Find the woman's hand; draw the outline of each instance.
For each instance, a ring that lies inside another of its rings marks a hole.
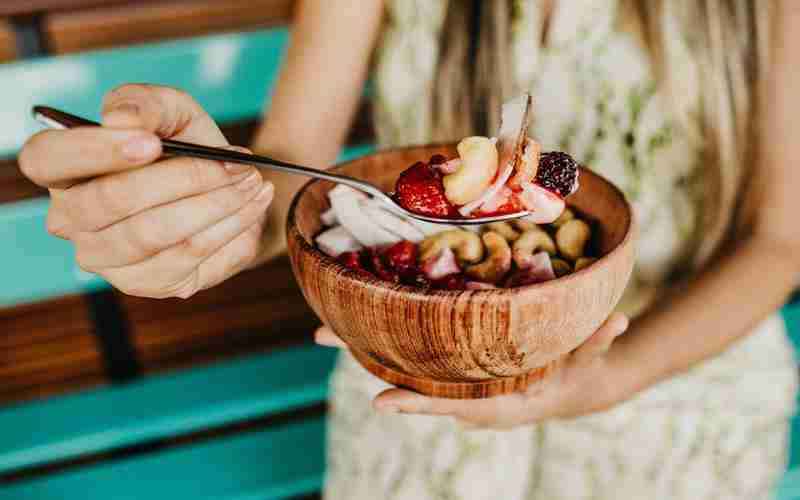
[[[376,397],[373,404],[377,410],[390,413],[404,413],[453,416],[468,427],[505,429],[549,419],[574,417],[606,409],[626,399],[630,395],[611,364],[608,354],[614,340],[628,328],[628,319],[624,315],[614,314],[583,344],[571,353],[560,367],[545,379],[522,392],[480,400],[464,400],[432,398],[410,391],[396,388],[388,389]],[[321,327],[315,334],[316,343],[333,347],[346,348],[345,344],[328,327]]]
[[[254,167],[185,158],[160,159],[162,153],[159,138],[171,138],[219,147],[229,147],[227,141],[214,122],[190,96],[171,88],[143,85],[125,85],[106,96],[102,114],[103,126],[41,132],[28,141],[20,155],[21,171],[34,182],[49,189],[52,200],[46,223],[49,233],[74,242],[77,262],[82,269],[102,276],[124,293],[145,297],[188,297],[220,282],[250,265],[260,251],[262,228],[274,190]]]

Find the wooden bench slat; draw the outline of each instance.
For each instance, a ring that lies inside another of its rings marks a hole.
[[[0,93],[3,97],[3,117],[8,118],[0,121],[0,159],[13,157],[28,137],[42,128],[31,118],[30,109],[35,104],[51,105],[97,120],[103,96],[114,87],[127,82],[145,82],[179,87],[192,94],[219,123],[232,123],[259,116],[277,75],[288,33],[285,28],[195,38],[184,40],[26,61],[19,61],[0,65]]]
[[[30,15],[62,9],[69,9],[93,7],[103,5],[123,4],[131,0],[3,0],[0,4],[0,16],[21,15]]]
[[[3,63],[12,60],[16,57],[16,41],[13,29],[7,20],[3,19],[0,19],[0,63]]]
[[[137,457],[56,475],[17,485],[12,485],[0,490],[0,500],[80,498],[84,500],[139,500],[145,498],[190,498],[196,500],[265,500],[284,499],[312,493],[321,489],[324,469],[324,423],[322,417],[263,431],[245,433],[232,437],[172,450],[143,457]]]
[[[170,375],[149,378],[131,385],[105,388],[75,395],[7,408],[0,410],[0,429],[14,430],[4,434],[0,446],[0,473],[8,473],[18,469],[50,463],[213,427],[308,406],[323,401],[327,393],[327,379],[335,357],[333,350],[312,346],[303,346]]]
[[[70,53],[94,49],[202,35],[227,31],[243,31],[289,24],[293,0],[227,0],[223,2],[216,0],[163,0],[155,2],[129,2],[129,4],[55,13],[46,17],[44,23],[44,30],[48,37],[49,46],[54,53]]]

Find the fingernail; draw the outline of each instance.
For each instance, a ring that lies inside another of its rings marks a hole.
[[[133,162],[148,160],[156,156],[160,147],[160,142],[155,136],[151,135],[137,134],[126,142],[122,148],[122,154],[130,161],[135,161]]]
[[[262,177],[258,171],[255,171],[249,175],[242,180],[237,183],[236,186],[238,189],[244,192],[248,192],[260,185],[262,181]]]
[[[228,162],[224,162],[224,168],[232,175],[240,174],[254,169],[255,168],[247,164]]]
[[[273,185],[270,183],[266,183],[268,184],[264,185],[257,195],[254,198],[255,201],[264,201],[271,197],[273,190]]]
[[[138,123],[138,119],[140,111],[139,107],[135,104],[131,103],[125,103],[117,106],[106,112],[103,117],[103,124],[107,126],[125,128],[123,127],[135,128]]]

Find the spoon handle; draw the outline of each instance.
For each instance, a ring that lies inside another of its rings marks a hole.
[[[165,154],[179,156],[187,156],[201,159],[248,164],[261,168],[320,179],[346,185],[371,195],[383,198],[388,196],[378,188],[367,182],[347,176],[335,174],[274,159],[268,157],[167,139],[162,139],[162,149]],[[62,129],[84,126],[101,126],[97,123],[53,108],[43,106],[34,106],[33,111],[34,119],[51,128]]]

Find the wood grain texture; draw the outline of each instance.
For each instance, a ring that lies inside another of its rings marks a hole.
[[[118,295],[131,325],[132,338],[145,372],[161,372],[214,361],[242,354],[262,351],[310,341],[313,331],[320,322],[305,302],[296,284],[287,259],[281,258],[257,268],[240,274],[187,300],[177,299],[157,300]]]
[[[16,57],[16,45],[15,36],[12,28],[8,21],[4,19],[0,19],[0,63],[12,60]]]
[[[288,24],[292,15],[293,0],[227,0],[223,2],[216,0],[161,0],[145,2],[128,2],[122,5],[104,6],[81,10],[58,12],[46,16],[44,26],[50,42],[50,46],[55,53],[69,53],[87,50],[202,35],[220,32],[249,30]]]
[[[287,225],[289,251],[295,275],[311,307],[350,347],[360,360],[371,359],[364,366],[388,381],[408,385],[425,394],[454,398],[482,398],[516,390],[539,377],[585,340],[606,320],[619,300],[630,277],[634,260],[634,223],[631,210],[622,193],[599,176],[583,168],[580,188],[569,200],[569,204],[595,225],[594,248],[603,256],[593,265],[560,279],[519,288],[482,291],[424,291],[409,286],[395,285],[350,271],[315,249],[311,242],[321,228],[319,216],[329,206],[326,194],[333,184],[316,180],[306,185],[294,201]],[[388,192],[401,171],[416,161],[429,159],[434,153],[455,157],[454,146],[425,146],[384,151],[337,167],[337,171],[374,182]]]
[[[64,393],[101,384],[105,378],[105,366],[93,333],[93,327],[84,299],[78,295],[44,302],[0,310],[0,404],[40,398]]]
[[[131,3],[132,0],[3,0],[0,4],[0,16],[21,15],[39,14],[51,11],[85,8],[100,6],[110,6]],[[138,2],[143,4],[153,0],[138,0]]]

